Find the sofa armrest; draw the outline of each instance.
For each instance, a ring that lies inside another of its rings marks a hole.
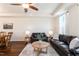
[[[79,56],[79,47],[77,47],[73,49],[69,49],[71,50],[69,51],[75,55],[77,55],[78,54]]]

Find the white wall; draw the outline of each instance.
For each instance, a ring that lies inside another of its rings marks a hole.
[[[67,17],[67,23],[66,30],[67,34],[79,36],[79,6],[77,5],[73,6],[69,11],[69,14],[68,12],[66,19]]]
[[[57,16],[58,17],[54,17],[52,23],[54,24],[52,26],[54,34],[53,33],[53,38],[56,39],[58,39],[59,31],[59,17]]]
[[[79,5],[75,4],[74,6],[69,9],[69,13],[67,13],[66,18],[66,33],[67,35],[71,35],[78,36],[79,38]],[[56,37],[58,36],[55,36],[59,34],[59,22],[58,24],[59,20],[57,15],[56,17],[54,17],[53,23],[54,21],[53,26],[54,29],[53,30],[55,34],[53,35]]]
[[[13,31],[13,34],[12,41],[20,41],[24,40],[25,32],[27,30],[28,30],[32,33],[33,32],[43,32],[47,33],[51,28],[51,22],[52,18],[50,17],[44,17],[36,16],[38,17],[32,16],[26,16],[28,17],[24,16],[25,17],[21,16],[23,17],[19,16],[21,17],[17,16],[18,17],[14,16],[15,17],[12,16],[8,17],[10,16],[5,16],[1,17],[0,15],[0,31]],[[13,23],[13,30],[4,30],[3,27],[4,22],[5,23]]]

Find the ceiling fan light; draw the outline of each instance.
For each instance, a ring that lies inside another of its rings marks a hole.
[[[29,8],[29,5],[27,4],[22,4],[22,7],[25,8]]]

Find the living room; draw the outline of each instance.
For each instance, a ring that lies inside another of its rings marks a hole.
[[[71,46],[72,44],[74,46],[72,42],[74,38],[78,41],[74,43],[78,43],[79,41],[77,40],[79,36],[79,32],[78,27],[79,23],[77,22],[79,22],[78,18],[79,20],[78,14],[79,16],[79,4],[77,3],[33,3],[35,4],[31,3],[26,3],[29,5],[33,6],[39,10],[35,10],[37,9],[26,7],[27,11],[24,9],[26,6],[25,7],[20,4],[5,3],[1,3],[0,6],[0,32],[3,38],[4,36],[7,41],[6,36],[8,39],[9,34],[6,33],[12,32],[11,37],[10,39],[9,37],[9,40],[7,44],[5,44],[7,48],[10,44],[9,50],[8,51],[5,47],[3,50],[2,46],[3,45],[1,42],[2,45],[0,45],[1,46],[0,53],[1,51],[0,55],[3,56],[66,56],[79,55],[79,51],[75,52],[76,51],[73,49],[78,48],[79,47],[77,44],[76,46],[78,47],[74,47],[70,52],[70,49],[68,49],[73,47]],[[68,48],[66,50],[63,48],[63,51],[61,49],[62,49],[62,47],[59,46],[64,43],[60,39],[62,38],[62,36],[68,39],[70,38],[70,41],[66,40],[66,41]],[[37,38],[34,37],[33,39],[32,34],[36,36]],[[62,51],[63,52],[64,51],[67,54],[61,53]],[[60,42],[57,46],[57,44],[59,41],[60,40]],[[42,53],[41,50],[44,50]],[[7,42],[6,40],[5,43]],[[54,42],[56,42],[57,40],[57,43]],[[41,48],[46,48],[44,49]],[[69,44],[71,43],[71,45]],[[60,51],[58,51],[59,49]],[[61,34],[63,35],[60,35]],[[42,36],[44,37],[41,37]],[[41,44],[38,44],[39,43]],[[47,49],[49,50],[46,50]]]

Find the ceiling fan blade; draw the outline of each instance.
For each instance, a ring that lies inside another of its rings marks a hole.
[[[23,4],[16,3],[14,3],[10,5],[15,5],[19,6]]]
[[[25,7],[24,10],[26,13],[28,11]]]
[[[27,4],[31,4],[33,3],[29,3]]]
[[[29,5],[29,9],[30,8],[34,10],[38,11],[38,8],[31,5]]]

